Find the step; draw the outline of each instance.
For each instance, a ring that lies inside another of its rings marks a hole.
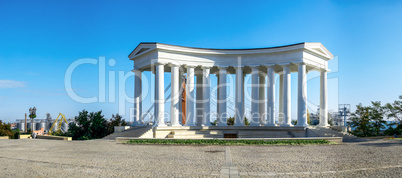
[[[168,138],[186,139],[196,139],[211,138],[223,138],[223,136],[221,135],[211,135],[213,136],[209,135],[211,136],[205,135],[168,135]]]
[[[115,139],[117,137],[140,137],[150,131],[152,132],[152,127],[150,126],[142,126],[140,127],[134,127],[126,130],[122,132],[116,133],[111,134],[103,138],[104,139]]]
[[[207,131],[199,131],[185,130],[182,130],[178,131],[172,131],[172,134],[177,135],[182,135],[197,134],[221,134],[224,132],[220,131],[213,131],[215,130],[210,131],[206,130]]]

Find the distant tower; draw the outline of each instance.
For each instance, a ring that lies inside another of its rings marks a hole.
[[[24,132],[27,132],[27,113],[25,113],[25,125],[24,125],[25,127],[24,130],[25,128]]]

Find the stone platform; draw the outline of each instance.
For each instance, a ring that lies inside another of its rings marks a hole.
[[[192,127],[188,126],[179,126],[177,127],[153,127],[153,134],[154,132],[153,138],[170,138],[187,139],[210,138],[283,138],[308,137],[308,133],[306,133],[306,129],[302,127],[272,127],[250,126],[196,126]]]
[[[321,136],[307,128],[303,127],[285,127],[253,126],[196,126],[192,127],[188,126],[176,126],[178,127],[166,126],[153,127],[151,126],[140,126],[136,127],[132,127],[122,132],[112,134],[104,138],[107,139],[114,139],[117,137],[124,137],[147,138],[165,138],[188,139],[218,138],[294,138],[317,137]]]
[[[342,138],[342,142],[353,142],[362,140],[347,133],[336,131],[338,130],[327,127],[319,127],[315,126],[303,127],[258,126],[196,126],[192,127],[188,126],[178,126],[174,127],[170,126],[161,126],[157,127],[149,126],[138,126],[136,127],[132,127],[122,132],[114,133],[104,138],[105,139],[115,140],[118,138],[130,138],[149,139],[154,138],[161,139],[159,138],[176,139],[200,139],[227,138],[250,139],[267,139],[306,138],[329,137],[335,137]]]

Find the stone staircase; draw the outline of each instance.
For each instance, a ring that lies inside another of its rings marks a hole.
[[[274,130],[205,130],[201,129],[199,130],[173,130],[170,132],[163,133],[166,134],[164,135],[161,134],[158,138],[164,138],[167,134],[166,138],[189,139],[215,138],[224,138],[226,133],[227,134],[234,134],[239,138],[291,138],[302,137],[306,136],[304,130],[291,130],[293,131],[285,130],[280,130],[282,131]],[[158,133],[159,135],[159,130]]]
[[[289,131],[239,131],[238,134],[238,138],[292,138],[295,136]]]
[[[224,138],[226,134],[235,134],[239,138],[298,138],[307,136],[310,137],[342,137],[344,142],[358,142],[363,141],[366,139],[359,138],[348,133],[341,132],[327,127],[316,127],[312,126],[307,129],[307,134],[305,130],[292,128],[286,129],[256,129],[244,127],[243,129],[238,129],[234,128],[230,129],[222,129],[188,128],[170,129],[172,128],[159,128],[154,134],[154,128],[151,126],[140,126],[138,127],[133,127],[123,132],[118,133],[114,133],[103,138],[104,139],[115,140],[116,137],[123,137],[146,138],[165,138],[188,139],[218,138]]]
[[[167,136],[167,138],[187,139],[194,139],[211,138],[223,138],[223,133],[222,131],[210,130],[174,130],[176,131],[171,131]]]
[[[315,135],[318,137],[341,137],[343,138],[343,142],[357,142],[365,140],[357,137],[348,133],[338,131],[330,128],[324,127],[310,127],[308,132],[310,132],[309,135]]]
[[[128,137],[145,138],[153,138],[153,135],[152,126],[140,126],[138,127],[133,127],[123,132],[118,133],[114,133],[107,136],[102,139],[105,139],[113,140],[117,137]]]

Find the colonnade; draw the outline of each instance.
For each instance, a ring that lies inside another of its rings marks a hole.
[[[165,65],[169,65],[171,69],[171,101],[170,116],[171,122],[170,126],[181,126],[179,119],[181,114],[180,87],[180,67],[186,68],[187,73],[186,96],[186,126],[196,126],[196,121],[198,126],[211,126],[210,100],[210,96],[211,78],[210,80],[211,67],[201,67],[202,73],[195,74],[195,66],[156,63],[155,68],[155,107],[154,112],[155,126],[166,126],[164,106],[165,102],[164,89],[164,73]],[[275,65],[269,66],[250,66],[252,83],[251,87],[251,122],[250,126],[276,126],[277,119],[275,113]],[[283,117],[283,123],[279,126],[288,127],[293,126],[291,122],[291,72],[290,68],[295,64],[281,65],[282,71],[276,73],[280,74],[279,101],[279,117]],[[296,126],[304,127],[308,126],[307,121],[307,72],[305,63],[297,63],[298,73],[297,121]],[[227,77],[227,67],[218,67],[217,75],[218,79],[217,110],[217,126],[227,126],[226,119],[228,118],[227,109],[227,92],[226,87],[228,87]],[[245,114],[244,81],[244,67],[234,67],[236,76],[235,87],[235,115],[234,126],[244,126],[245,122],[244,118]],[[135,76],[134,115],[134,126],[142,125],[142,85],[141,70],[135,69]],[[327,69],[320,69],[320,126],[327,126],[328,119],[327,112]],[[195,93],[195,85],[197,88],[197,93]],[[197,75],[197,83],[194,82]]]

